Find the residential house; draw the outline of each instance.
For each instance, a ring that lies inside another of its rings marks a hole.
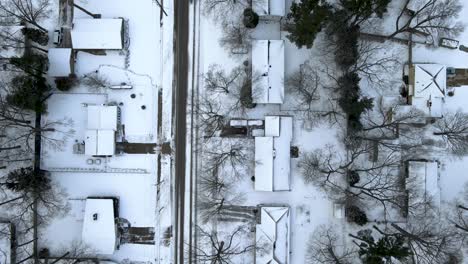
[[[89,246],[92,251],[98,254],[103,254],[108,255],[113,254],[117,245],[117,236],[118,238],[116,223],[116,217],[114,205],[114,199],[106,198],[88,198],[86,201],[82,234],[82,240],[85,245]]]
[[[111,156],[115,154],[115,149],[116,135],[118,120],[118,112],[119,110],[117,106],[101,105],[90,105],[86,108],[88,112],[87,127],[85,145],[85,154],[92,156]]]
[[[284,101],[284,40],[254,40],[252,43],[252,97],[254,103],[263,104],[282,104]]]
[[[72,47],[75,50],[119,50],[123,49],[124,35],[124,24],[122,18],[118,18],[114,19],[75,19],[73,23],[73,27],[71,31]]]
[[[291,155],[290,149],[293,133],[293,120],[291,116],[265,116],[265,124],[264,135],[258,136],[255,137],[255,191],[290,191],[290,177]]]
[[[439,174],[439,163],[436,161],[431,161],[407,161],[407,178],[406,187],[408,191],[408,208],[413,208],[421,206],[426,206],[429,201],[436,210],[440,207],[441,197],[440,197]]]
[[[260,211],[260,224],[256,224],[256,245],[255,264],[289,264],[290,228],[290,212],[288,207],[262,207]]]
[[[409,82],[408,91],[408,103],[421,110],[429,117],[442,117],[444,103],[446,92],[446,84],[447,80],[446,71],[446,66],[435,64],[414,64],[409,67],[408,82]]]

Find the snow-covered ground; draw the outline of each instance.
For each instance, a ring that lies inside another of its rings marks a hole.
[[[68,121],[61,127],[67,131],[67,141],[58,148],[43,143],[41,167],[52,172],[51,177],[55,184],[66,191],[71,209],[64,217],[57,217],[40,230],[39,248],[49,248],[52,255],[57,255],[73,247],[81,238],[83,224],[84,200],[88,197],[114,197],[119,199],[119,217],[128,220],[132,227],[142,227],[155,229],[154,244],[122,244],[111,256],[102,256],[117,261],[135,261],[163,263],[170,263],[171,248],[160,244],[162,233],[171,223],[170,196],[170,157],[160,154],[157,147],[156,154],[118,154],[111,157],[98,158],[101,162],[90,164],[89,157],[82,154],[73,154],[73,145],[84,140],[87,127],[87,109],[84,105],[116,103],[121,111],[121,122],[125,127],[125,139],[131,143],[156,143],[171,142],[172,76],[172,46],[173,2],[165,1],[164,6],[167,16],[162,14],[159,6],[155,1],[145,0],[135,2],[121,1],[98,1],[78,0],[77,4],[91,12],[101,14],[102,18],[122,18],[128,22],[128,50],[120,51],[106,51],[106,55],[97,55],[79,51],[75,63],[75,73],[80,80],[96,72],[107,80],[110,85],[130,84],[132,89],[108,89],[89,87],[82,83],[65,93],[56,92],[47,100],[48,110],[43,117],[43,123],[60,121]],[[89,16],[75,7],[74,18],[89,18]],[[55,138],[63,137],[63,133],[53,132],[48,135]],[[161,155],[161,166],[158,166],[158,155]]]

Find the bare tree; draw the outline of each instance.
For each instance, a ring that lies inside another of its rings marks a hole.
[[[256,249],[255,244],[248,244],[240,236],[251,233],[244,229],[244,227],[240,226],[230,232],[221,232],[214,230],[206,231],[199,226],[196,226],[200,241],[194,246],[195,256],[200,263],[221,264],[225,264],[236,263],[236,258],[253,251]]]
[[[225,14],[231,14],[234,12],[243,10],[248,7],[248,0],[205,0],[203,3],[203,13],[207,15],[212,15],[216,20],[221,19],[226,19]],[[265,0],[260,0],[263,1]]]
[[[48,31],[38,23],[49,16],[50,10],[50,0],[5,0],[0,3],[0,21],[14,23],[22,22],[26,22],[30,24],[35,26],[45,32]]]
[[[228,217],[233,210],[236,206],[244,201],[244,197],[242,193],[225,192],[216,196],[210,196],[206,194],[200,194],[198,200],[198,207],[200,211],[200,217],[202,221],[206,223],[206,222],[224,217]]]
[[[204,133],[204,137],[210,138],[216,135],[216,133],[222,130],[226,123],[226,115],[229,114],[225,111],[223,111],[223,107],[221,105],[216,99],[211,97],[207,94],[204,94],[199,97],[201,98],[196,107],[197,114],[200,119],[200,126]]]
[[[401,33],[407,32],[429,37],[434,42],[439,36],[455,36],[463,31],[463,25],[455,20],[457,18],[462,7],[459,0],[428,0],[424,1],[414,0],[405,0],[400,13],[395,23],[395,31],[387,37],[392,38]]]
[[[319,89],[323,87],[321,87],[320,78],[318,70],[313,68],[309,60],[300,65],[298,70],[288,77],[286,81],[286,85],[293,94],[294,94],[297,101],[296,109],[300,111],[304,111],[307,113],[316,112],[313,108],[313,104],[317,102],[320,98],[319,93]]]
[[[214,174],[220,174],[238,179],[240,179],[248,173],[252,167],[252,156],[253,150],[235,140],[221,140],[218,145],[212,146],[212,150],[209,149],[205,151],[205,158],[206,162],[204,167],[206,172]],[[213,145],[215,142],[209,143]]]
[[[386,89],[390,82],[391,74],[397,69],[399,69],[401,64],[396,54],[384,44],[378,44],[374,42],[363,40],[361,39],[358,44],[357,57],[357,61],[352,70],[358,72],[361,77],[370,85],[382,89]]]
[[[455,205],[453,209],[451,209],[455,211],[453,216],[449,217],[449,221],[457,228],[463,233],[467,234],[468,232],[468,183],[466,183],[461,198],[455,201]]]
[[[243,55],[247,54],[250,48],[251,38],[251,31],[247,28],[239,21],[231,22],[233,21],[223,22],[223,35],[219,41],[220,45],[224,47],[231,55]]]
[[[369,161],[369,154],[373,152],[373,146],[359,140],[351,140],[347,143],[348,147],[348,151],[341,155],[332,147],[328,146],[324,149],[320,149],[304,154],[298,165],[303,176],[306,182],[312,183],[332,195],[346,196],[375,201],[382,205],[386,217],[389,205],[390,206],[402,209],[406,209],[404,202],[405,191],[401,183],[400,166],[400,158],[397,151],[389,151],[382,153],[380,157],[375,161]]]
[[[103,89],[109,88],[111,85],[110,81],[103,75],[98,72],[100,71],[94,71],[90,73],[85,75],[84,75],[82,80],[83,84],[95,91],[100,91]]]
[[[234,180],[230,177],[223,177],[223,175],[219,175],[215,173],[207,172],[209,173],[204,173],[200,176],[199,185],[199,193],[203,193],[208,197],[220,197],[227,193],[232,192],[234,185]]]
[[[229,94],[233,88],[236,84],[236,80],[242,75],[243,71],[241,67],[237,67],[232,70],[229,74],[217,64],[211,64],[208,71],[204,76],[205,88],[210,91],[221,92]]]
[[[24,222],[29,222],[29,217],[31,217],[31,213],[37,213],[38,220],[38,224],[43,224],[52,218],[65,213],[68,209],[68,204],[65,197],[66,195],[59,187],[54,185],[47,171],[41,171],[37,172],[31,167],[16,169],[0,179],[0,185],[10,191],[15,198],[7,197],[0,202],[0,206],[7,205],[15,210],[15,219]],[[38,202],[38,210],[35,212],[35,208],[34,203]]]
[[[307,246],[307,263],[314,264],[348,264],[353,263],[353,261],[356,257],[356,252],[353,251],[346,248],[345,241],[340,241],[342,240],[339,235],[334,226],[325,226],[323,225],[318,227],[314,232]]]
[[[432,134],[442,137],[445,142],[450,150],[455,154],[462,155],[468,153],[468,115],[460,111],[455,112],[457,113],[451,113],[445,114],[443,118],[439,119],[435,124],[436,131]]]
[[[28,48],[33,49],[42,53],[47,53],[46,49],[33,45],[25,37],[22,32],[20,28],[11,26],[11,27],[8,26],[0,28],[0,40],[2,41],[2,45],[0,49],[7,50],[23,51]]]
[[[384,231],[375,227],[380,233],[388,235],[396,233],[405,237],[412,253],[412,256],[414,263],[428,264],[437,264],[450,263],[449,260],[457,256],[462,245],[462,236],[460,236],[455,228],[439,217],[426,215],[426,216],[412,219],[404,226],[402,226],[392,223],[389,231]]]

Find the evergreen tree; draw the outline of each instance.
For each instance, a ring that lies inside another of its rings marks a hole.
[[[382,18],[384,13],[387,11],[387,7],[391,0],[341,0],[340,2],[343,10],[346,15],[346,19],[350,25],[358,25],[365,21],[375,14],[377,17]]]
[[[30,75],[37,76],[41,76],[46,73],[46,71],[48,67],[48,61],[47,57],[41,55],[35,54],[28,54],[18,58],[15,57],[10,59],[10,63],[27,74]]]
[[[346,207],[346,214],[348,221],[353,222],[357,224],[362,226],[368,222],[368,220],[367,216],[364,211],[362,211],[359,207],[351,205]]]
[[[291,5],[290,13],[286,16],[291,25],[288,26],[287,30],[290,34],[287,36],[290,41],[294,43],[300,48],[304,46],[308,48],[312,47],[317,34],[322,30],[322,28],[332,13],[330,5],[322,0],[301,0],[300,4],[295,2]]]
[[[362,259],[364,264],[382,264],[386,263],[392,259],[396,259],[402,261],[409,257],[411,253],[410,249],[406,245],[405,240],[403,236],[399,234],[386,234],[381,237],[377,240],[372,236],[372,230],[366,229],[358,232],[357,236],[351,235],[350,236],[359,240],[361,243],[356,243],[359,247],[359,252],[358,252]]]
[[[43,99],[45,94],[49,90],[49,86],[46,82],[45,77],[37,77],[29,75],[18,75],[12,79],[10,85],[11,89],[9,93],[6,98],[8,103],[20,108],[25,109],[33,110],[37,113],[44,113],[46,109],[46,105]]]

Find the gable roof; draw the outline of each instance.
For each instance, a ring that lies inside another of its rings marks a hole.
[[[89,246],[99,254],[111,254],[114,252],[116,245],[116,230],[114,208],[114,204],[112,199],[94,199],[88,198],[86,202],[82,235],[82,239],[85,244]]]
[[[252,95],[254,103],[269,104],[282,104],[284,100],[284,40],[254,40],[252,43],[252,73],[254,80],[252,84]]]
[[[119,19],[75,19],[73,23],[73,28],[71,31],[72,45],[73,49],[96,49],[119,50],[123,48],[122,41],[123,19],[117,18]]]
[[[261,223],[256,225],[256,242],[258,246],[256,253],[256,264],[268,264],[272,263],[285,264],[289,263],[289,246],[290,230],[289,207],[261,207]]]
[[[293,119],[289,116],[267,116],[265,119],[265,131],[264,136],[255,137],[255,191],[290,191],[290,149],[293,133]]]

